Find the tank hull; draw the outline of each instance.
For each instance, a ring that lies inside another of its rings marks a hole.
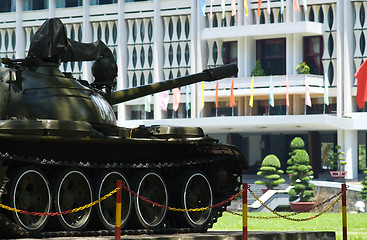
[[[83,206],[75,206],[78,204],[85,205],[102,197],[98,189],[105,188],[102,192],[107,193],[115,188],[115,183],[106,185],[100,179],[106,178],[112,174],[122,176],[130,190],[160,204],[174,208],[195,208],[206,207],[224,201],[239,191],[241,183],[241,168],[246,164],[240,151],[234,146],[220,144],[214,139],[202,136],[193,136],[177,135],[183,128],[169,128],[175,133],[176,137],[166,136],[159,139],[143,137],[129,138],[113,137],[97,138],[83,136],[79,137],[66,137],[34,135],[23,135],[19,134],[15,137],[8,133],[0,133],[0,149],[2,165],[7,167],[6,172],[11,181],[5,184],[8,194],[1,196],[2,202],[13,207],[21,208],[23,202],[29,198],[21,199],[20,195],[34,195],[33,191],[25,190],[35,182],[39,185],[44,185],[41,196],[46,203],[37,209],[26,206],[26,211],[38,211],[43,210],[49,212],[64,211]],[[144,229],[156,232],[189,228],[185,231],[205,231],[213,225],[229,203],[224,204],[216,208],[207,210],[201,214],[193,214],[171,211],[163,208],[159,210],[145,206],[145,202],[125,190],[126,198],[130,199],[125,207],[129,212],[123,224],[123,229],[133,231]],[[70,218],[70,223],[84,218],[88,219],[81,226],[68,223],[68,218],[54,220],[61,217],[47,217],[43,222],[21,217],[18,213],[2,212],[30,234],[59,230],[82,231],[93,229],[112,229],[114,216],[100,216],[99,211],[100,206],[96,204],[88,214]],[[87,183],[85,189],[73,189],[73,191],[81,191],[87,199],[61,207],[56,204],[65,200],[60,193],[61,179],[67,179],[69,184],[75,182],[82,184],[84,177]],[[31,179],[26,183],[14,183],[21,176],[26,176]],[[149,195],[149,182],[154,182],[153,188],[162,187],[154,190],[157,194]],[[196,185],[200,186],[201,193],[189,189]],[[192,200],[185,195],[193,196],[199,200]],[[158,214],[151,221],[150,214]],[[90,188],[90,197],[86,192]],[[76,176],[68,178],[72,173]]]

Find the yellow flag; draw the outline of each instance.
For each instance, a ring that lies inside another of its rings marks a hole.
[[[204,107],[204,92],[205,86],[204,82],[201,82],[201,109],[205,108]]]
[[[250,87],[251,91],[250,99],[249,102],[249,106],[252,107],[253,107],[253,90],[254,80],[254,76],[252,76],[252,79]]]
[[[244,0],[245,16],[248,16],[248,7],[247,0]]]

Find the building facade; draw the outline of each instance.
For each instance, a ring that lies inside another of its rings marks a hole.
[[[57,16],[65,24],[68,38],[85,42],[102,40],[110,47],[118,63],[117,89],[129,88],[195,73],[207,68],[235,62],[239,69],[237,76],[219,81],[218,107],[215,103],[216,82],[205,83],[203,94],[204,107],[201,103],[202,91],[200,83],[191,85],[188,90],[181,88],[180,104],[177,111],[173,110],[172,97],[169,98],[167,111],[161,110],[161,94],[154,94],[151,100],[140,98],[114,106],[119,125],[127,127],[158,124],[202,127],[206,133],[225,143],[235,144],[242,149],[249,161],[249,174],[255,173],[260,161],[268,154],[276,154],[286,169],[290,142],[296,136],[301,136],[306,142],[315,172],[315,177],[328,170],[327,157],[332,147],[338,144],[345,151],[347,179],[358,179],[358,173],[366,167],[366,142],[367,118],[366,109],[358,109],[356,102],[356,80],[353,74],[367,57],[366,43],[367,31],[367,1],[355,0],[299,0],[299,6],[294,5],[296,1],[286,0],[262,1],[260,7],[257,0],[243,0],[206,0],[205,16],[201,13],[203,8],[197,0],[11,0],[3,0],[0,9],[0,57],[26,58],[32,36],[46,19]],[[71,72],[75,78],[91,80],[90,62],[61,63],[62,71]],[[296,68],[304,61],[310,68],[310,74],[298,74]],[[256,62],[261,64],[263,76],[254,76],[252,92],[251,84]],[[230,91],[232,79],[234,83],[235,107],[230,107]],[[274,104],[269,103],[269,92],[274,96]],[[304,104],[309,92],[311,103]],[[253,106],[249,105],[253,94]]]

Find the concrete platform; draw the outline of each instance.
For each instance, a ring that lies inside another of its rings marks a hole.
[[[123,240],[135,240],[139,239],[148,240],[243,240],[242,232],[238,231],[210,231],[206,233],[177,234],[169,235],[138,235],[128,236],[124,235],[120,237]],[[248,235],[248,240],[316,240],[320,239],[325,240],[336,240],[335,232],[260,232],[250,231]],[[104,236],[106,237],[80,238],[82,237],[58,238],[46,238],[49,240],[54,240],[58,239],[67,240],[86,239],[91,240],[112,240],[116,239],[112,236]]]

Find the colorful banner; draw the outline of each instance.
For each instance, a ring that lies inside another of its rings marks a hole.
[[[199,5],[200,15],[202,16],[206,16],[205,12],[206,10],[206,0],[199,0]]]
[[[145,112],[151,112],[151,101],[152,95],[149,95],[145,96]]]
[[[160,95],[161,101],[160,106],[161,110],[166,111],[167,111],[168,102],[169,98],[169,92],[167,91],[163,91],[165,92],[161,92]]]
[[[222,12],[222,19],[226,18],[225,17],[225,0],[222,0],[221,4]]]
[[[186,111],[190,110],[190,89],[189,85],[187,85],[185,86],[186,92]]]
[[[244,0],[245,16],[248,16],[248,5],[247,0]]]
[[[288,75],[286,75],[286,106],[289,107],[289,82]]]
[[[235,102],[234,89],[234,75],[233,77],[231,87],[230,94],[231,92],[230,99],[230,107],[231,107],[235,106]]]
[[[275,103],[274,102],[274,94],[273,92],[274,88],[272,79],[272,75],[270,75],[269,91],[269,105],[273,107],[274,107]]]
[[[258,3],[258,16],[262,15],[261,14],[261,10],[260,8],[262,1],[262,0],[259,0]]]
[[[217,81],[216,86],[216,90],[215,101],[215,105],[217,109],[218,107],[218,97],[219,85],[219,81]]]
[[[293,2],[294,8],[295,11],[300,12],[298,0],[294,0]]]
[[[328,79],[325,75],[324,78],[324,103],[325,105],[329,105],[329,86]]]
[[[178,110],[179,105],[180,101],[180,97],[181,93],[179,89],[178,88],[174,88],[173,91],[173,110],[176,111]]]
[[[367,99],[367,60],[365,60],[356,72],[355,75],[354,75],[357,80],[357,93],[356,98],[359,110],[365,106],[365,102]]]
[[[305,105],[310,106],[308,107],[312,107],[312,104],[310,96],[309,87],[308,82],[306,77],[305,82]]]
[[[284,10],[284,0],[279,1],[281,2],[280,10],[280,14],[283,14]]]
[[[236,0],[232,0],[231,2],[232,12],[232,16],[236,15]]]
[[[205,108],[204,107],[204,94],[205,86],[204,82],[201,82],[201,109]]]
[[[250,84],[251,93],[249,102],[249,106],[252,107],[253,107],[253,96],[254,98],[253,94],[254,80],[254,76],[252,76],[251,85]]]

